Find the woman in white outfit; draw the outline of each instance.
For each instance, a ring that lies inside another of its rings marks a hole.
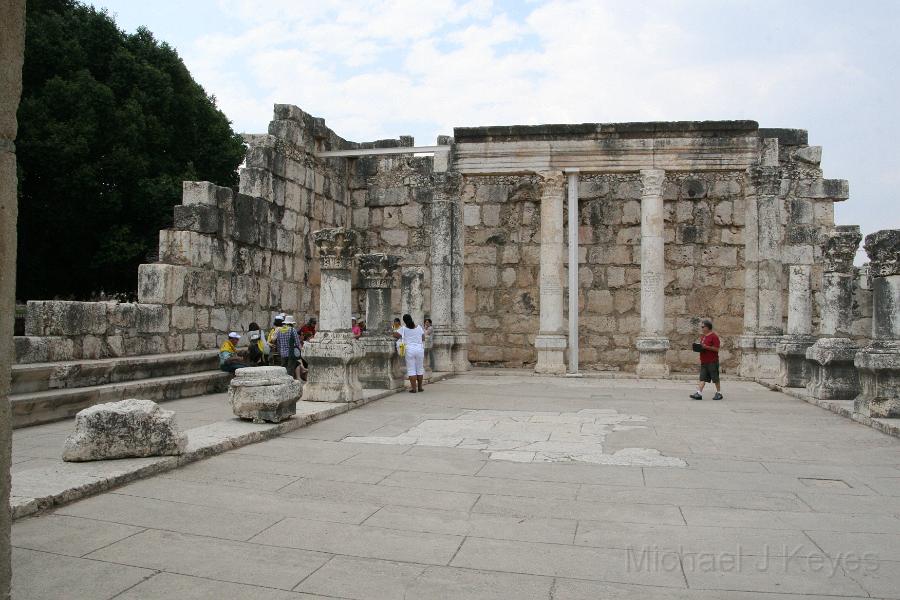
[[[422,327],[416,325],[409,313],[402,316],[404,325],[394,332],[394,337],[400,339],[405,346],[405,357],[407,369],[407,374],[411,385],[410,393],[423,392],[424,362],[424,333]]]

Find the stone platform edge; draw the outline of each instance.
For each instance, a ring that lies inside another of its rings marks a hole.
[[[188,440],[187,448],[184,454],[176,456],[137,458],[77,463],[84,466],[85,472],[82,482],[66,476],[57,488],[40,495],[28,496],[15,495],[15,485],[10,500],[10,509],[13,520],[33,515],[101,493],[134,481],[172,470],[184,465],[220,454],[233,449],[272,439],[386,397],[405,391],[405,387],[392,390],[377,390],[375,394],[352,403],[336,403],[298,402],[298,408],[314,408],[321,403],[322,409],[304,413],[300,411],[293,417],[278,424],[255,424],[235,418],[185,430]],[[452,377],[454,373],[435,373],[427,380],[432,384]],[[49,470],[39,469],[35,478],[41,478],[45,484]],[[117,465],[129,464],[124,469],[116,470]]]
[[[892,419],[872,418],[855,412],[846,405],[852,406],[852,401],[821,400],[812,397],[803,392],[803,388],[786,388],[772,381],[762,380],[754,380],[759,384],[770,389],[801,400],[819,407],[841,416],[847,418],[891,436],[900,438],[900,419]]]

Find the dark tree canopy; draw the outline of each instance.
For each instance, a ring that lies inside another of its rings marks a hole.
[[[19,202],[17,299],[86,298],[102,290],[108,293],[134,292],[137,281],[137,266],[157,251],[158,230],[171,225],[172,207],[180,202],[182,180],[205,180],[226,186],[237,185],[237,168],[244,156],[244,145],[212,98],[193,79],[175,50],[143,28],[132,34],[121,32],[108,14],[71,0],[29,0],[27,4],[25,58],[17,144],[19,167]]]

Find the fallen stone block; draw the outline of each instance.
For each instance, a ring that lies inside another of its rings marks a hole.
[[[173,411],[163,410],[154,401],[141,399],[128,399],[120,401],[96,405],[77,412],[75,432],[66,439],[63,455],[63,461],[75,462],[133,457],[176,455],[184,453],[187,442],[187,436],[179,430]]]
[[[250,419],[255,423],[271,422],[278,423],[296,414],[296,405],[302,394],[302,384],[288,375],[284,367],[248,367],[237,369],[228,389],[234,415],[243,419]]]

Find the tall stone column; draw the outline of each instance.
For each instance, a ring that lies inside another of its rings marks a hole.
[[[377,253],[357,255],[360,279],[366,292],[366,308],[367,332],[358,339],[363,347],[365,356],[360,364],[360,381],[364,389],[397,389],[404,385],[404,373],[391,330],[392,289],[394,274],[400,262],[399,256]]]
[[[778,379],[780,372],[780,360],[776,350],[783,333],[783,280],[781,207],[782,201],[780,195],[781,172],[777,165],[777,153],[774,158],[768,156],[761,166],[750,169],[750,178],[753,188],[748,198],[748,208],[746,228],[745,330],[739,344],[742,350],[741,365],[741,376],[759,379]]]
[[[465,285],[464,280],[465,260],[464,256],[465,236],[464,214],[461,196],[458,192],[450,197],[452,221],[451,248],[451,287],[452,295],[451,310],[453,327],[454,343],[452,350],[453,371],[458,373],[467,371],[471,369],[471,365],[468,359],[468,338],[467,321],[465,311]]]
[[[806,350],[814,344],[815,338],[812,334],[812,314],[811,269],[808,265],[792,265],[789,270],[789,291],[787,333],[782,339],[777,348],[781,366],[779,384],[784,387],[805,387],[809,380],[808,366],[806,360]]]
[[[666,352],[669,347],[669,341],[665,334],[664,318],[665,304],[664,212],[662,190],[666,171],[655,169],[646,169],[640,171],[642,184],[641,213],[641,330],[636,344],[639,351],[639,362],[637,366],[637,377],[663,377],[669,375],[669,369],[666,363]]]
[[[0,598],[8,598],[10,591],[11,574],[10,557],[10,538],[11,516],[9,508],[11,452],[11,417],[8,399],[10,379],[10,366],[14,356],[13,339],[17,233],[17,173],[14,141],[17,135],[17,113],[22,87],[22,68],[24,53],[25,25],[25,0],[0,1]]]
[[[354,402],[362,399],[362,389],[359,379],[359,365],[364,356],[363,344],[353,336],[351,329],[351,270],[354,256],[359,246],[359,234],[352,229],[334,228],[314,232],[314,241],[319,250],[321,275],[319,328],[316,336],[304,345],[304,356],[309,363],[308,381],[304,388],[304,401]]]
[[[853,363],[858,346],[850,337],[849,329],[853,318],[853,296],[855,282],[853,260],[862,237],[858,226],[838,226],[826,236],[823,246],[823,304],[820,311],[820,338],[806,352],[807,366],[809,370],[808,394],[817,399],[833,399],[846,400],[855,398],[859,390],[858,374]]]
[[[455,339],[453,325],[451,271],[451,255],[453,220],[453,197],[458,196],[459,184],[457,175],[445,173],[434,173],[435,184],[433,200],[431,207],[431,316],[433,323],[433,350],[435,370],[441,372],[454,372],[454,367],[452,351]]]
[[[561,171],[550,171],[539,173],[542,179],[541,214],[540,285],[540,329],[535,341],[537,352],[536,373],[545,374],[564,374],[566,370],[564,354],[567,344],[564,327],[562,272],[564,265],[564,212],[563,201],[565,177]]]
[[[867,416],[885,418],[900,418],[900,229],[878,231],[867,236],[864,245],[870,260],[873,296],[872,342],[857,353],[854,362],[858,370],[860,385],[860,394],[855,398],[854,411]]]
[[[410,314],[416,323],[424,326],[425,313],[424,308],[424,289],[425,271],[423,267],[417,266],[404,267],[401,276],[401,310],[403,314]],[[433,331],[431,336],[427,336],[424,342],[426,371],[430,372],[433,348]]]

